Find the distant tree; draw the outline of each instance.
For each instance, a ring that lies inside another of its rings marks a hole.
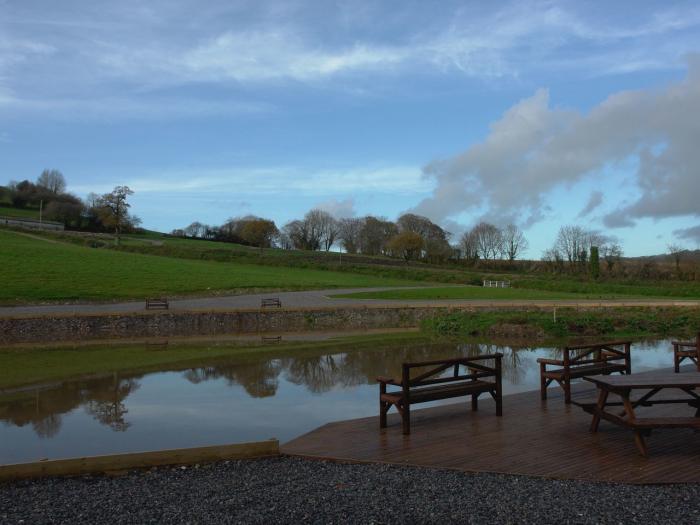
[[[686,249],[684,247],[678,244],[674,243],[668,243],[667,246],[667,251],[674,261],[676,273],[679,274],[680,272],[680,264],[682,257],[683,253]]]
[[[389,240],[399,233],[398,228],[394,223],[383,218],[379,218],[372,216],[364,217],[363,226],[360,233],[360,252],[367,255],[375,255],[386,254],[388,250],[387,245]]]
[[[116,186],[112,192],[103,195],[100,200],[100,217],[103,225],[107,227],[113,227],[116,235],[116,243],[119,244],[122,231],[128,228],[135,226],[139,221],[135,218],[130,216],[128,212],[130,205],[127,201],[127,198],[134,193],[128,186]]]
[[[58,200],[49,202],[44,211],[44,215],[47,219],[63,223],[66,228],[76,228],[80,227],[85,208],[82,202],[79,199],[75,198],[71,200]]]
[[[606,268],[609,273],[613,271],[615,265],[619,263],[623,255],[623,251],[619,243],[613,242],[601,246],[601,251],[606,264]]]
[[[37,180],[37,185],[56,195],[64,192],[66,188],[66,182],[62,173],[56,169],[44,169]]]
[[[471,230],[475,240],[478,256],[483,259],[488,260],[494,260],[499,257],[503,250],[503,236],[501,230],[493,224],[481,222]]]
[[[417,233],[412,231],[404,231],[391,238],[387,244],[387,248],[393,255],[401,257],[406,261],[420,259],[425,243],[423,237]]]
[[[344,218],[339,221],[339,230],[338,237],[344,250],[348,253],[354,254],[360,249],[360,236],[364,222],[363,219],[357,218]]]
[[[261,251],[272,246],[274,240],[279,232],[274,222],[270,220],[259,218],[255,218],[245,222],[240,233],[243,240],[250,245],[259,247]]]
[[[589,270],[590,274],[593,279],[598,279],[600,275],[599,250],[598,246],[591,246],[590,251]]]
[[[502,235],[503,251],[508,260],[513,261],[527,249],[529,244],[522,231],[515,224],[508,224],[502,231]]]
[[[328,252],[334,244],[340,232],[340,225],[338,220],[334,218],[331,214],[325,211],[316,209],[311,211],[307,216],[312,216],[317,223],[320,234],[321,248]]]
[[[186,236],[194,238],[201,237],[203,236],[205,226],[201,223],[197,221],[193,222],[184,229]]]
[[[460,247],[462,252],[462,256],[469,261],[476,261],[479,257],[479,251],[477,241],[477,237],[474,231],[470,229],[470,231],[464,233],[460,240]]]

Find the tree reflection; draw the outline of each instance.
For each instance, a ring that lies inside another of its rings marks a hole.
[[[101,388],[96,389],[90,392],[90,398],[86,404],[85,411],[101,423],[108,426],[113,430],[119,432],[124,432],[132,425],[123,418],[128,412],[123,400],[130,394],[139,388],[140,384],[134,379],[120,379],[114,373],[113,380],[110,385],[105,385]]]

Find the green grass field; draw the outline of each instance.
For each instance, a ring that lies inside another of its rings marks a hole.
[[[363,292],[334,295],[333,297],[357,299],[418,300],[448,299],[459,300],[535,300],[540,299],[544,300],[553,299],[629,299],[634,297],[629,295],[606,293],[599,294],[552,291],[534,289],[512,288],[487,288],[475,286],[457,286],[453,287],[441,287],[437,288],[431,287],[400,290],[393,290],[373,292]],[[649,299],[649,295],[643,297]]]
[[[259,289],[308,289],[369,286],[401,286],[417,284],[413,281],[311,269],[267,266],[161,257],[57,243],[31,238],[5,230],[0,230],[0,303],[11,304],[47,301],[107,300],[137,298],[163,294],[172,295],[201,294]]]
[[[0,216],[13,217],[26,218],[39,219],[39,211],[34,209],[22,209],[6,206],[0,205]]]

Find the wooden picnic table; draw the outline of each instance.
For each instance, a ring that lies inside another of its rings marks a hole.
[[[649,435],[654,428],[693,428],[700,429],[700,396],[696,391],[700,386],[700,372],[678,373],[662,371],[653,373],[617,376],[601,375],[583,378],[595,384],[598,389],[597,403],[581,403],[582,408],[593,415],[590,427],[591,432],[597,432],[600,420],[604,419],[611,422],[634,430],[637,448],[642,456],[647,456],[647,449],[644,437]],[[694,417],[638,417],[635,409],[642,406],[646,407],[663,404],[680,404],[687,404],[696,408]],[[686,396],[678,397],[656,397],[659,393],[670,389],[682,391]],[[611,393],[621,397],[620,402],[608,402],[608,398]],[[631,400],[632,391],[638,391],[643,395],[635,400]],[[610,410],[610,407],[624,407],[622,412]]]

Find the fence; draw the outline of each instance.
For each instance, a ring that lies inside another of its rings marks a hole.
[[[507,288],[511,287],[510,286],[510,281],[501,281],[483,280],[483,287]]]

